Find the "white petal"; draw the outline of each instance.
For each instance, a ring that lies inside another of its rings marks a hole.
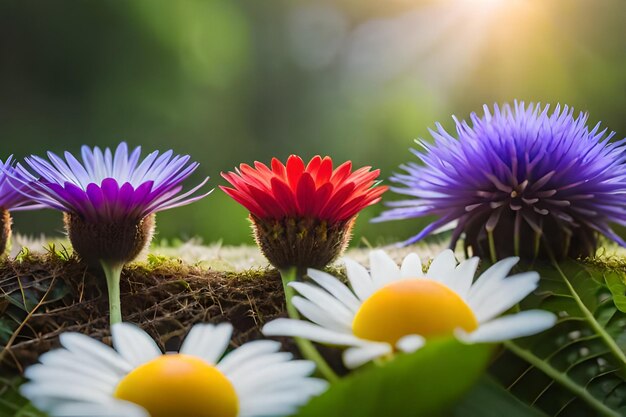
[[[479,343],[498,342],[510,339],[532,335],[553,327],[558,318],[553,314],[549,312],[541,310],[528,310],[522,312],[502,317],[481,325],[478,329],[473,332],[468,334],[460,330],[455,333],[460,340],[470,343]]]
[[[129,363],[114,350],[108,346],[100,342],[85,335],[77,333],[64,333],[60,335],[61,345],[74,354],[81,357],[81,360],[91,363],[96,367],[102,367],[114,369],[116,372],[124,374],[130,371],[133,367]]]
[[[430,266],[426,275],[428,278],[439,282],[446,283],[450,281],[454,273],[457,263],[453,251],[449,249],[445,250],[435,257]]]
[[[144,331],[137,326],[129,323],[119,323],[112,326],[112,339],[114,347],[122,357],[134,367],[141,365],[163,354],[154,340]]]
[[[474,257],[460,263],[456,268],[455,273],[455,278],[447,283],[453,291],[454,290],[463,300],[467,299],[479,261],[479,257]]]
[[[419,257],[416,253],[411,253],[405,257],[402,264],[400,274],[402,278],[416,278],[421,277],[424,275],[421,261]]]
[[[396,344],[396,348],[401,351],[407,353],[412,353],[424,346],[426,342],[425,338],[419,335],[414,334],[412,335],[408,335],[403,337],[398,340]]]
[[[256,356],[258,357],[251,358],[234,369],[230,370],[227,375],[228,378],[237,389],[238,395],[240,398],[248,393],[242,392],[241,393],[239,388],[242,383],[247,383],[253,373],[275,364],[283,363],[287,363],[293,359],[293,355],[288,352],[276,352],[271,354]],[[267,381],[263,381],[261,380],[255,390],[268,386]]]
[[[380,288],[389,283],[398,280],[400,277],[400,270],[397,264],[389,256],[384,250],[374,250],[370,252],[370,262],[371,278],[377,288]]]
[[[141,407],[132,403],[124,401],[117,401],[112,399],[110,402],[101,404],[95,403],[86,403],[74,402],[62,404],[55,407],[49,413],[51,417],[150,417],[147,411]]]
[[[313,303],[299,296],[292,297],[292,303],[303,316],[309,320],[325,328],[328,328],[337,331],[349,331],[351,324],[340,321],[335,315]]]
[[[327,273],[313,269],[308,269],[307,275],[318,284],[344,304],[348,308],[354,312],[357,312],[360,307],[361,303],[350,289],[335,277]]]
[[[196,356],[201,358],[212,365],[216,364],[219,359],[224,353],[229,345],[233,329],[232,325],[228,323],[222,323],[216,326],[212,324],[198,324],[193,326],[183,343],[179,353]]]
[[[319,287],[311,284],[300,282],[293,282],[288,284],[303,296],[315,304],[324,309],[342,323],[350,327],[355,314],[351,311],[342,303],[333,296]]]
[[[350,369],[353,369],[358,367],[377,358],[390,354],[393,350],[392,346],[387,343],[376,343],[372,342],[358,347],[353,347],[346,349],[343,353],[343,361],[346,367]]]
[[[317,396],[324,392],[328,386],[328,382],[318,379],[310,378],[301,379],[296,382],[291,381],[291,386],[269,393],[259,393],[245,398],[241,398],[239,417],[281,416],[294,414],[298,407],[308,402],[312,396]]]
[[[263,327],[262,332],[265,336],[282,336],[299,337],[313,341],[326,344],[335,345],[359,346],[367,342],[349,333],[343,333],[327,329],[309,322],[290,319],[277,319],[268,323]]]
[[[54,368],[66,369],[69,371],[73,371],[105,380],[110,381],[116,381],[123,377],[127,372],[108,365],[106,362],[87,357],[84,355],[78,355],[65,349],[58,349],[44,353],[39,358],[41,364]],[[130,371],[130,365],[127,365],[127,370]]]
[[[66,401],[70,402],[79,401],[83,401],[101,403],[111,400],[111,393],[77,384],[54,384],[34,382],[30,382],[20,386],[20,394],[31,401],[36,407],[46,411],[49,409],[51,404],[57,404]]]
[[[346,257],[344,260],[347,276],[351,287],[360,300],[366,300],[376,289],[376,288],[366,268],[360,264]]]
[[[227,376],[231,373],[235,371],[241,366],[245,366],[246,363],[260,355],[265,355],[279,351],[281,346],[279,342],[267,340],[254,340],[256,341],[249,342],[230,352],[218,363],[217,368]]]
[[[91,389],[107,393],[112,393],[119,381],[119,378],[104,378],[97,373],[89,372],[90,370],[86,369],[82,371],[43,365],[32,365],[25,371],[24,376],[35,383],[48,384],[56,384],[68,386],[79,385]]]
[[[470,305],[473,309],[479,323],[482,323],[504,312],[516,304],[527,296],[538,287],[539,275],[534,272],[529,272],[507,278],[501,281],[497,287],[493,288],[493,292],[486,297],[480,297],[485,301],[475,307],[475,300],[470,301]]]
[[[312,374],[315,370],[315,363],[307,360],[290,360],[292,361],[271,364],[261,368],[250,370],[246,378],[238,378],[237,384],[233,384],[238,395],[238,397],[242,397],[241,392],[249,392],[260,385],[273,384],[284,380],[304,378]]]
[[[497,286],[499,282],[507,276],[513,266],[519,262],[519,257],[509,257],[498,262],[485,271],[472,286],[467,299],[471,301],[479,293],[486,291],[488,294],[491,290],[492,286]]]

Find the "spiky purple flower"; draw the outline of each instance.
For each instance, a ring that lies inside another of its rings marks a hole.
[[[151,240],[154,232],[154,214],[159,211],[188,204],[203,198],[211,192],[196,196],[197,191],[207,182],[208,178],[187,192],[182,193],[182,183],[198,168],[198,163],[190,161],[190,156],[174,155],[171,150],[161,154],[157,151],[151,153],[140,162],[141,148],[137,147],[129,154],[128,144],[121,142],[114,153],[109,149],[82,147],[82,163],[70,153],[65,151],[65,160],[48,151],[48,160],[35,156],[24,159],[35,175],[19,163],[12,178],[17,187],[25,186],[28,190],[22,192],[41,204],[64,212],[67,232],[74,249],[82,259],[92,264],[100,264],[105,274],[109,296],[111,324],[121,323],[120,282],[121,272],[124,264],[135,259]]]
[[[208,178],[187,192],[181,193],[183,189],[182,183],[197,169],[198,163],[190,161],[190,156],[174,155],[171,150],[161,154],[156,150],[140,161],[142,148],[138,147],[129,153],[128,145],[122,141],[114,152],[108,148],[103,151],[99,148],[82,147],[82,162],[66,151],[64,159],[48,151],[49,161],[34,155],[24,159],[34,174],[18,163],[15,172],[27,181],[14,176],[14,180],[29,189],[22,192],[41,204],[65,212],[69,235],[76,251],[86,260],[128,261],[133,259],[151,238],[153,225],[152,213],[188,204],[205,197],[208,193],[196,195],[197,191],[206,184]]]
[[[444,225],[455,222],[451,245],[455,246],[458,239],[465,233],[465,247],[484,257],[499,258],[516,254],[525,258],[579,256],[591,255],[596,251],[598,234],[602,234],[624,246],[626,242],[611,229],[609,223],[626,224],[626,164],[625,139],[611,143],[614,134],[600,129],[600,123],[591,130],[587,125],[588,114],[581,114],[575,117],[573,108],[559,106],[550,114],[549,107],[515,102],[514,106],[494,107],[493,114],[486,105],[483,116],[471,115],[472,125],[456,119],[456,137],[446,132],[440,123],[432,134],[435,143],[417,142],[425,149],[412,151],[424,164],[409,163],[401,166],[405,173],[395,174],[390,180],[404,186],[392,188],[395,192],[411,196],[408,200],[387,203],[393,208],[383,213],[377,221],[433,216],[438,217],[419,233],[404,243],[408,244],[418,241]]]

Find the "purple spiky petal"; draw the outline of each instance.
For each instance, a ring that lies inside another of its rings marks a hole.
[[[405,243],[411,243],[420,240],[445,223],[456,221],[451,244],[455,245],[458,238],[464,235],[466,247],[471,247],[476,254],[496,258],[517,255],[527,258],[593,255],[600,234],[626,246],[626,242],[611,229],[610,223],[626,225],[626,164],[625,139],[612,141],[615,133],[600,128],[600,124],[590,129],[587,124],[588,115],[582,113],[575,117],[573,108],[558,106],[549,114],[549,107],[515,102],[513,106],[494,107],[493,112],[485,105],[482,118],[472,112],[471,123],[456,120],[456,135],[449,134],[439,123],[431,132],[435,143],[417,142],[424,149],[412,151],[422,163],[410,163],[400,166],[404,172],[395,174],[390,180],[399,185],[391,190],[411,197],[406,200],[389,203],[390,208],[374,221],[396,220],[436,215],[436,220]]]
[[[15,171],[13,156],[9,156],[5,162],[0,161],[0,209],[5,209],[11,211],[41,209],[43,206],[19,191],[26,190],[26,186],[20,183],[13,185],[13,177],[17,177],[24,181],[28,180]]]
[[[70,153],[65,151],[64,159],[51,152],[47,152],[48,160],[34,155],[24,159],[30,170],[18,163],[11,182],[22,194],[43,205],[79,216],[85,221],[110,223],[121,220],[140,220],[155,212],[192,203],[208,195],[211,191],[201,194],[196,194],[206,183],[208,178],[189,191],[181,194],[183,188],[182,183],[198,168],[198,163],[190,161],[190,156],[175,155],[171,150],[161,154],[156,150],[140,161],[141,148],[137,147],[130,154],[127,144],[122,141],[113,153],[111,149],[81,147],[82,163]]]

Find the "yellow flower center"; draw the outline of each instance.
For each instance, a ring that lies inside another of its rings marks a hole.
[[[469,332],[474,330],[479,326],[472,310],[458,294],[443,284],[427,279],[408,279],[391,283],[378,290],[365,301],[357,312],[352,324],[353,332],[356,336],[364,339],[389,343],[394,346],[399,339],[407,335],[416,334],[427,337],[451,334],[457,327]]]
[[[238,399],[234,388],[231,383],[222,372],[199,358],[181,354],[170,354],[161,356],[136,368],[123,378],[117,387],[114,396],[119,399],[129,401],[139,405],[146,409],[152,417],[236,417],[238,413]]]

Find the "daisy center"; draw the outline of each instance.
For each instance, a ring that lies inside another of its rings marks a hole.
[[[356,336],[364,339],[389,343],[395,347],[398,340],[407,335],[416,334],[427,337],[451,334],[457,327],[469,332],[474,330],[479,326],[472,310],[458,294],[443,284],[429,279],[409,279],[394,282],[387,285],[378,290],[365,300],[355,316],[352,324],[353,332]]]
[[[114,396],[119,399],[129,401],[139,405],[146,409],[152,417],[236,417],[238,413],[238,400],[234,387],[221,371],[199,358],[181,354],[168,354],[159,357],[136,368],[123,378],[116,388]]]

